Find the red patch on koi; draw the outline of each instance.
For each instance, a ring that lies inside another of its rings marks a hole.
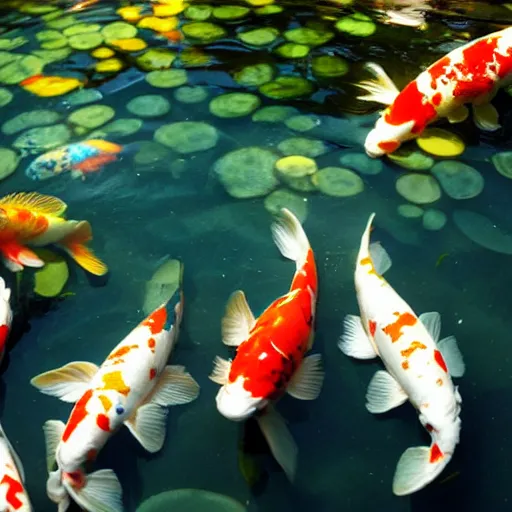
[[[0,484],[7,484],[8,488],[6,495],[6,500],[11,507],[16,510],[20,508],[24,503],[16,496],[20,493],[23,493],[23,487],[21,483],[17,480],[8,475],[4,475],[4,476],[0,482]]]
[[[448,373],[448,370],[446,364],[442,355],[440,351],[439,350],[435,350],[434,353],[434,357],[437,364],[447,373]]]
[[[141,324],[149,327],[152,334],[157,334],[161,332],[164,328],[165,324],[167,320],[167,314],[166,309],[162,307],[155,311],[145,319]]]
[[[397,141],[382,141],[384,142],[379,142],[377,145],[380,149],[386,153],[391,153],[395,151],[400,145],[401,144]]]
[[[155,368],[151,368],[149,372],[149,379],[152,380],[155,378],[156,374],[156,370]]]
[[[432,101],[433,105],[438,106],[441,104],[443,97],[441,93],[439,92],[438,92],[432,97]]]
[[[370,335],[373,337],[375,335],[376,329],[376,325],[377,325],[375,321],[370,320],[369,323],[369,329]]]
[[[444,455],[437,444],[438,443],[434,443],[431,448],[430,453],[430,463],[435,463],[439,461],[439,459],[442,459]]]
[[[151,350],[153,352],[156,345],[156,342],[154,338],[149,338],[148,342],[148,346]]]
[[[0,328],[0,352],[4,347],[10,330],[8,326],[6,325],[1,325]]]
[[[98,451],[94,449],[91,449],[87,454],[87,460],[91,462],[95,460],[97,456]]]
[[[98,414],[97,419],[96,421],[99,428],[107,432],[111,431],[110,430],[110,422],[108,417],[104,414]]]
[[[88,413],[86,409],[86,405],[91,398],[93,394],[93,390],[87,390],[84,394],[79,400],[76,404],[72,411],[64,432],[62,437],[62,441],[65,442],[67,441],[73,432],[83,420],[87,417]]]
[[[76,472],[64,473],[65,477],[66,476],[71,480],[72,484],[75,489],[80,489],[84,487],[86,482],[86,480],[84,477],[83,473],[79,471],[74,471]]]
[[[427,423],[425,426],[426,429],[429,433],[433,431],[434,430],[433,426]]]
[[[402,314],[397,312],[393,313],[398,317],[396,321],[388,325],[382,329],[384,333],[389,335],[393,343],[397,341],[402,335],[402,328],[406,326],[413,326],[416,324],[417,320],[412,314],[407,312]]]

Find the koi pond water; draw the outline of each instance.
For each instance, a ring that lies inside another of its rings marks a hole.
[[[86,470],[112,469],[121,485],[124,510],[145,512],[184,511],[366,511],[378,508],[395,512],[510,510],[512,359],[510,328],[512,233],[512,88],[504,83],[492,101],[500,122],[490,130],[470,114],[457,120],[442,118],[386,156],[369,158],[364,143],[385,106],[359,98],[366,93],[358,84],[373,79],[367,62],[379,64],[400,91],[432,63],[473,40],[512,26],[512,3],[463,1],[291,0],[26,1],[4,0],[0,7],[0,197],[23,191],[56,197],[68,206],[64,218],[89,221],[94,237],[87,244],[97,257],[85,272],[72,238],[40,249],[27,243],[40,265],[16,267],[4,249],[0,273],[10,291],[13,320],[1,369],[0,421],[24,468],[26,490],[35,512],[57,510],[47,495],[48,470],[43,426],[48,419],[67,422],[74,404],[43,394],[30,383],[34,376],[78,360],[100,365],[121,340],[177,288],[182,261],[184,308],[179,338],[168,364],[183,365],[200,387],[198,398],[169,408],[163,449],[150,454],[125,426],[114,433]],[[392,482],[398,460],[407,447],[430,446],[430,437],[410,402],[377,416],[365,408],[366,390],[381,360],[357,361],[343,354],[338,346],[346,314],[359,314],[353,275],[361,237],[371,212],[376,214],[371,238],[383,244],[393,263],[385,278],[417,314],[436,310],[442,316],[442,337],[455,335],[467,370],[454,381],[462,398],[460,441],[449,464],[433,482],[409,496],[394,496]],[[286,395],[276,404],[298,448],[297,470],[292,482],[276,461],[255,420],[229,422],[215,407],[219,385],[209,379],[215,357],[232,358],[235,350],[222,344],[221,323],[231,293],[243,289],[255,316],[289,290],[295,267],[274,244],[269,226],[283,207],[289,209],[302,223],[317,261],[319,289],[312,354],[321,354],[325,378],[318,399],[305,401]],[[90,234],[81,222],[82,242]]]

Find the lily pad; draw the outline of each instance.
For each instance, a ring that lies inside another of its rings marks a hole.
[[[183,34],[187,37],[206,43],[213,42],[226,36],[226,31],[222,27],[209,22],[194,22],[185,24],[181,27]]]
[[[106,59],[100,61],[96,63],[95,68],[98,73],[117,73],[125,66],[122,60],[118,58],[110,58]]]
[[[167,161],[170,159],[171,155],[170,151],[165,147],[157,142],[144,140],[137,143],[138,147],[138,150],[134,157],[134,162],[139,166],[151,167],[160,162]]]
[[[176,16],[177,15],[184,11],[188,4],[183,0],[163,0],[159,3],[153,4],[153,12],[155,16],[164,17]]]
[[[245,17],[250,13],[250,9],[246,7],[234,5],[226,5],[222,6],[216,7],[213,10],[213,15],[217,20],[227,21],[238,20]]]
[[[311,81],[301,77],[289,76],[281,76],[272,81],[267,83],[259,87],[260,93],[269,98],[278,100],[285,99],[289,99],[309,95],[314,91],[314,87]]]
[[[179,153],[186,154],[210,149],[217,144],[219,136],[217,131],[214,127],[203,122],[197,122],[188,121],[184,122],[179,122],[161,126],[154,134],[155,140]]]
[[[174,98],[178,101],[182,103],[191,104],[200,103],[208,98],[208,93],[207,89],[201,86],[184,86],[177,89],[174,93]]]
[[[274,165],[278,158],[274,153],[266,149],[258,147],[247,147],[232,151],[222,157],[215,163],[214,168],[219,180],[231,196],[237,198],[248,198],[265,196],[280,184],[274,174]]]
[[[35,56],[30,55],[11,62],[0,69],[0,83],[11,85],[17,84],[32,76],[41,74],[43,70],[44,64],[43,60]]]
[[[63,60],[69,57],[72,52],[72,49],[68,47],[65,48],[57,49],[50,50],[52,49],[34,50],[32,53],[43,61],[44,65],[49,64]]]
[[[180,61],[182,66],[186,68],[195,67],[202,67],[207,65],[212,61],[212,57],[202,50],[198,48],[194,47],[189,47],[184,49],[180,54]]]
[[[37,33],[35,37],[40,43],[41,48],[46,49],[57,49],[65,47],[68,45],[68,40],[62,33],[57,30],[44,30]]]
[[[41,97],[49,97],[58,96],[69,93],[71,91],[83,85],[83,82],[76,78],[53,76],[39,76],[21,83],[22,88],[31,93]]]
[[[43,297],[52,298],[60,295],[69,278],[69,273],[68,266],[63,257],[46,249],[35,249],[35,252],[45,263],[43,267],[37,269],[34,274],[34,290],[36,294]]]
[[[23,58],[23,54],[18,54],[12,53],[5,51],[0,51],[0,67],[4,66],[9,63],[14,62]]]
[[[423,216],[423,227],[428,230],[433,231],[437,231],[442,229],[445,225],[447,221],[447,217],[442,211],[435,209],[427,209]]]
[[[91,52],[92,57],[99,59],[105,59],[113,57],[115,54],[114,50],[110,48],[104,47],[100,47]]]
[[[1,87],[0,88],[0,108],[5,106],[9,104],[12,100],[13,99],[13,95],[8,89]]]
[[[83,127],[87,129],[92,129],[97,128],[111,120],[116,113],[112,107],[105,105],[92,105],[90,106],[83,107],[73,112],[68,119],[69,123]]]
[[[484,179],[480,173],[475,169],[463,163],[453,160],[448,160],[436,163],[432,168],[431,172],[437,179],[446,194],[452,198],[458,200],[474,198],[482,192],[484,187]]]
[[[82,34],[86,34],[100,31],[102,25],[95,23],[78,23],[65,28],[62,32],[64,36],[69,37],[76,35]]]
[[[362,174],[370,175],[374,175],[378,174],[383,171],[384,166],[382,162],[377,159],[373,159],[369,157],[365,154],[359,153],[346,153],[340,157],[340,163],[344,166],[357,171]]]
[[[137,56],[135,60],[138,67],[145,71],[157,70],[170,68],[177,55],[177,53],[164,48],[150,48],[141,55]]]
[[[361,178],[355,173],[348,169],[336,167],[327,167],[320,170],[312,176],[312,181],[319,191],[327,195],[337,197],[348,197],[356,195],[360,193],[364,190],[364,184]]]
[[[162,96],[149,94],[151,95],[144,95],[136,97],[129,101],[126,107],[129,112],[140,117],[157,117],[165,115],[171,110],[171,106],[168,100]]]
[[[309,53],[310,49],[309,46],[301,44],[293,43],[284,43],[275,49],[274,52],[279,56],[283,58],[290,59],[298,59],[306,57]]]
[[[186,8],[184,12],[184,16],[189,19],[195,21],[204,21],[208,19],[212,14],[213,10],[212,6],[204,4],[197,4],[195,5],[191,5]]]
[[[4,179],[11,175],[15,171],[18,166],[20,159],[19,155],[11,149],[0,147],[0,180]]]
[[[136,118],[119,118],[93,132],[88,136],[92,139],[99,138],[104,138],[110,135],[117,137],[123,137],[132,135],[138,132],[143,127],[143,121]]]
[[[285,125],[292,130],[300,132],[305,132],[310,130],[314,128],[319,124],[320,120],[316,116],[304,115],[296,115],[298,116],[293,116],[285,120]]]
[[[306,193],[318,191],[316,187],[312,181],[312,175],[302,177],[298,178],[294,178],[285,176],[280,176],[281,181],[289,188],[295,191]]]
[[[280,142],[277,147],[284,154],[288,156],[293,155],[298,155],[306,157],[314,158],[326,153],[328,149],[324,142],[320,140],[311,139],[299,137],[293,137]]]
[[[512,179],[512,151],[504,151],[506,152],[497,153],[492,156],[491,159],[497,171],[503,176],[507,178]]]
[[[420,174],[404,174],[398,178],[395,184],[397,192],[409,202],[419,204],[428,204],[437,201],[441,196],[441,190],[437,182],[432,176]]]
[[[307,198],[306,198],[286,189],[277,189],[269,194],[264,201],[264,206],[267,211],[274,215],[279,214],[282,208],[286,208],[295,214],[295,215],[301,223],[305,221],[308,211]]]
[[[260,106],[261,100],[255,95],[248,93],[227,93],[216,97],[211,100],[209,107],[210,112],[214,115],[221,118],[232,118],[245,116],[250,114]]]
[[[347,61],[342,58],[335,55],[322,55],[312,58],[312,70],[315,75],[321,77],[339,77],[348,73],[349,69],[349,65]]]
[[[47,26],[52,29],[58,30],[62,30],[73,25],[76,25],[78,22],[75,16],[71,15],[61,16],[47,21]]]
[[[259,86],[272,80],[274,76],[274,69],[270,64],[263,63],[246,66],[234,74],[234,79],[239,85],[246,86]]]
[[[137,34],[137,28],[130,24],[125,22],[120,21],[116,21],[104,26],[101,32],[103,36],[106,41],[121,39],[134,38]]]
[[[126,21],[131,22],[136,22],[142,17],[141,12],[144,7],[140,5],[132,6],[128,5],[120,8],[115,11],[120,16]]]
[[[152,30],[156,32],[163,33],[168,32],[174,29],[178,26],[178,19],[173,17],[164,19],[157,17],[143,17],[139,22],[137,26],[140,28],[148,29]]]
[[[402,148],[400,148],[392,153],[387,155],[388,158],[400,167],[415,171],[427,171],[433,166],[435,162],[433,158],[419,151],[412,151]]]
[[[403,217],[408,218],[419,218],[423,216],[424,212],[422,208],[412,204],[400,204],[397,209],[398,213]]]
[[[143,40],[139,38],[129,38],[125,39],[118,39],[109,41],[109,44],[119,50],[126,52],[137,52],[143,50],[147,47],[147,43]]]
[[[143,311],[145,315],[148,315],[161,305],[170,299],[179,288],[182,277],[182,264],[177,260],[167,260],[161,265],[157,269],[145,287],[145,293],[143,305]]]
[[[103,43],[103,37],[100,33],[94,32],[87,33],[77,34],[72,36],[68,39],[70,47],[74,49],[79,51],[88,50],[95,48],[99,46]]]
[[[178,87],[187,83],[188,78],[186,70],[178,69],[168,69],[166,70],[158,70],[150,72],[146,76],[146,81],[154,87],[161,88],[169,88]]]
[[[460,137],[446,130],[439,128],[427,128],[420,137],[416,139],[418,146],[425,152],[441,157],[454,157],[462,154],[465,148],[465,144]]]
[[[28,153],[37,153],[46,151],[57,147],[66,144],[71,137],[71,133],[68,127],[64,124],[57,124],[57,125],[42,127],[38,127],[32,128],[22,133],[13,143],[13,147],[14,147]]]
[[[273,43],[278,36],[280,32],[276,29],[271,27],[263,27],[238,33],[237,37],[244,43],[248,45],[259,47],[260,46],[265,46]]]
[[[282,6],[276,5],[266,5],[259,8],[254,9],[254,13],[261,16],[265,16],[277,14],[281,13],[284,10]]]
[[[58,112],[43,109],[39,109],[22,113],[7,121],[2,126],[2,132],[6,135],[12,135],[28,128],[50,125],[55,123],[59,120],[61,116]]]
[[[64,99],[63,102],[66,106],[70,107],[74,107],[84,105],[98,101],[102,99],[103,97],[102,93],[96,89],[82,89],[78,91],[71,94]]]
[[[260,109],[253,114],[252,119],[255,122],[263,122],[276,123],[283,122],[287,119],[297,114],[298,110],[296,108],[288,106],[274,105],[276,106],[267,106]]]
[[[339,31],[353,36],[362,37],[367,37],[371,35],[375,32],[377,27],[370,17],[360,13],[355,13],[344,17],[337,21],[335,28]]]
[[[288,41],[299,44],[313,47],[323,45],[330,41],[334,37],[334,33],[326,30],[317,30],[310,28],[301,27],[286,31],[283,35]]]
[[[305,176],[312,175],[318,170],[316,163],[313,159],[302,156],[292,155],[279,159],[276,163],[275,167],[278,174],[284,176],[292,178],[300,178]]]

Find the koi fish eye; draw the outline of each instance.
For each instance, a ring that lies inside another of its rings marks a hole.
[[[118,415],[122,415],[125,411],[124,407],[120,404],[118,404],[115,409],[115,410]]]

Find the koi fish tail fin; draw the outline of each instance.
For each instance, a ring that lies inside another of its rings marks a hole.
[[[383,275],[391,267],[392,263],[391,259],[387,252],[380,243],[376,242],[370,244],[370,234],[372,230],[372,224],[375,217],[375,213],[371,213],[364,232],[361,239],[360,247],[357,261],[359,266],[366,258],[370,258],[374,269],[379,275]]]
[[[92,239],[92,230],[88,221],[80,221],[73,232],[59,242],[72,258],[83,268],[87,271],[95,275],[101,276],[108,272],[108,268],[85,244]]]
[[[0,251],[1,257],[4,264],[10,271],[15,272],[21,271],[25,267],[39,268],[44,266],[44,261],[40,258],[30,249],[14,241],[1,244]]]
[[[307,260],[310,249],[310,245],[307,237],[300,222],[291,211],[285,208],[281,209],[281,216],[277,221],[272,224],[271,228],[273,239],[283,256],[296,262],[297,269],[302,268]]]
[[[443,454],[438,446],[435,442],[431,447],[415,447],[407,449],[402,455],[397,465],[393,481],[393,491],[395,495],[400,496],[411,494],[423,488],[435,479],[443,470],[451,459],[451,454]]]
[[[298,449],[294,440],[283,418],[272,406],[268,406],[266,410],[261,415],[257,416],[258,423],[263,434],[275,459],[282,468],[290,481],[293,482],[296,473]]]
[[[370,61],[363,66],[374,75],[374,79],[370,80],[365,80],[355,84],[369,93],[369,94],[357,97],[360,100],[379,103],[385,105],[391,105],[399,94],[400,92],[394,83],[381,66]]]
[[[115,473],[110,469],[103,469],[85,476],[85,484],[82,488],[77,488],[67,483],[64,484],[68,493],[75,502],[83,509],[88,512],[94,512],[98,511],[107,512],[123,512],[122,493],[122,487]]]

